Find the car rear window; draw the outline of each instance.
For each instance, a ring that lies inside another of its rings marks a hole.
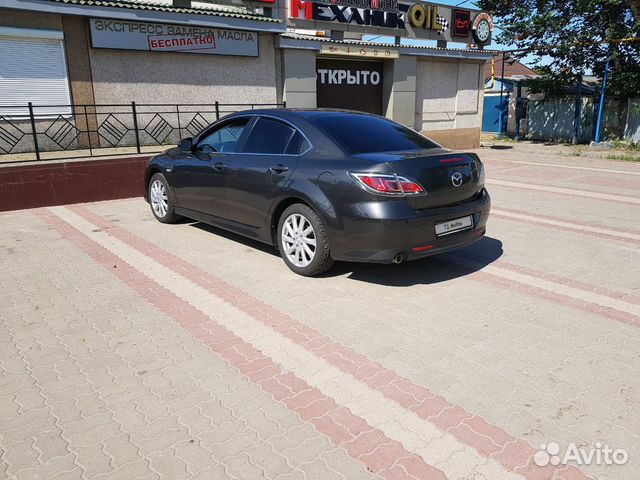
[[[438,148],[438,145],[415,131],[380,117],[358,114],[327,113],[318,115],[312,120],[323,130],[327,133],[349,153],[353,154],[427,149]]]

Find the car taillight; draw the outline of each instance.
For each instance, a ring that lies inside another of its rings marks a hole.
[[[361,187],[370,192],[385,195],[409,195],[426,194],[425,190],[420,184],[413,180],[406,177],[389,174],[359,173],[351,173],[351,175]]]
[[[474,157],[475,162],[475,167],[477,171],[478,181],[478,185],[482,186],[484,184],[485,180],[485,171],[484,166],[478,155],[474,153],[469,154]]]

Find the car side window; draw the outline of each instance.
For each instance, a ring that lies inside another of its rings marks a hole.
[[[215,130],[204,138],[198,143],[197,150],[206,153],[218,152],[221,153],[235,153],[238,151],[239,141],[249,121],[249,118],[242,118],[230,122]]]
[[[244,153],[268,154],[284,154],[292,138],[297,132],[295,129],[281,122],[266,118],[259,118],[253,127],[248,137],[243,150]]]
[[[310,148],[310,144],[302,134],[298,130],[291,139],[286,149],[285,153],[292,155],[298,155],[306,151]]]

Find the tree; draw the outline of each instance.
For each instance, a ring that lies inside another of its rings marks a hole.
[[[614,95],[625,97],[640,96],[640,0],[478,0],[479,7],[493,13],[502,32],[496,37],[499,42],[528,50],[512,53],[517,59],[533,53],[535,61],[543,76],[537,83],[538,89],[548,91],[573,84],[582,76],[590,72],[602,80],[606,63],[609,58],[611,73],[607,89]],[[539,64],[544,57],[551,57],[551,62],[544,66]],[[636,41],[618,41],[634,37]]]

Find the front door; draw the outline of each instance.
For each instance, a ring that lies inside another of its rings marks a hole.
[[[374,61],[360,61],[340,59],[328,59],[320,58],[316,61],[317,75],[316,79],[317,95],[317,107],[349,109],[381,115],[382,111],[383,83],[383,63]]]
[[[250,117],[234,119],[217,126],[201,138],[195,146],[193,152],[181,153],[179,158],[175,161],[173,173],[173,183],[177,204],[181,207],[223,218],[228,218],[228,212],[225,186],[231,166],[242,143],[245,130],[249,123]]]
[[[283,184],[291,175],[296,166],[299,154],[308,148],[308,144],[300,132],[288,124],[272,118],[259,117],[253,125],[244,144],[242,153],[238,154],[231,165],[227,183],[227,196],[230,218],[239,223],[259,228],[263,227],[268,212]]]

